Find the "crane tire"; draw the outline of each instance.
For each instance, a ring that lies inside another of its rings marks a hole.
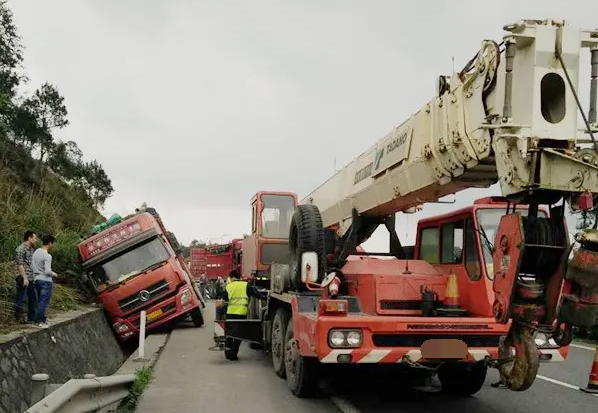
[[[291,221],[289,237],[289,273],[293,289],[301,291],[307,289],[301,279],[301,257],[304,252],[315,252],[318,257],[318,280],[315,282],[320,282],[324,276],[326,260],[324,238],[325,233],[319,209],[315,205],[307,204],[297,205]]]
[[[320,396],[319,376],[318,372],[319,362],[317,358],[313,357],[304,357],[299,353],[297,343],[294,336],[292,319],[288,324],[285,336],[285,351],[284,356],[287,385],[292,393],[299,398],[314,398]]]
[[[271,338],[271,349],[270,349],[273,367],[275,374],[279,377],[284,379],[286,377],[285,370],[285,344],[286,332],[291,316],[287,309],[281,307],[277,309],[274,318],[272,325]]]

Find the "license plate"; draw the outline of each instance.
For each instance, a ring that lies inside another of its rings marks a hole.
[[[163,310],[159,309],[157,310],[152,312],[147,315],[146,319],[149,321],[150,321],[157,318],[161,316],[163,312],[161,311]]]

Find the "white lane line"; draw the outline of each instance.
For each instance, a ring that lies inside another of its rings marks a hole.
[[[362,411],[360,410],[351,403],[345,399],[335,396],[331,396],[330,398],[333,403],[341,412],[346,413],[362,413]]]
[[[540,375],[535,376],[538,378],[549,382],[555,384],[568,388],[582,392],[581,391],[579,386],[577,386],[573,385],[569,383],[548,377]],[[598,397],[598,394],[589,394],[593,396]]]
[[[594,351],[597,349],[589,346],[577,344],[571,343],[570,346],[576,348],[584,349],[587,350]]]

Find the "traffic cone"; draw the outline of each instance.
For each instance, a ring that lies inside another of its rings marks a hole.
[[[595,353],[591,371],[590,374],[587,387],[579,389],[585,392],[592,394],[598,394],[598,348],[597,346]]]
[[[456,309],[460,308],[460,300],[457,276],[456,274],[448,274],[448,280],[446,290],[445,298],[443,307],[451,309]]]

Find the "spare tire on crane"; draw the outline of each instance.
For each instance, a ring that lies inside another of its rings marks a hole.
[[[314,252],[317,256],[317,266],[318,276],[316,282],[320,283],[325,275],[326,261],[324,238],[324,230],[321,215],[317,206],[309,204],[303,204],[297,206],[291,221],[289,236],[289,273],[293,289],[301,291],[306,289],[305,285],[301,278],[302,268],[302,254],[308,252]]]

